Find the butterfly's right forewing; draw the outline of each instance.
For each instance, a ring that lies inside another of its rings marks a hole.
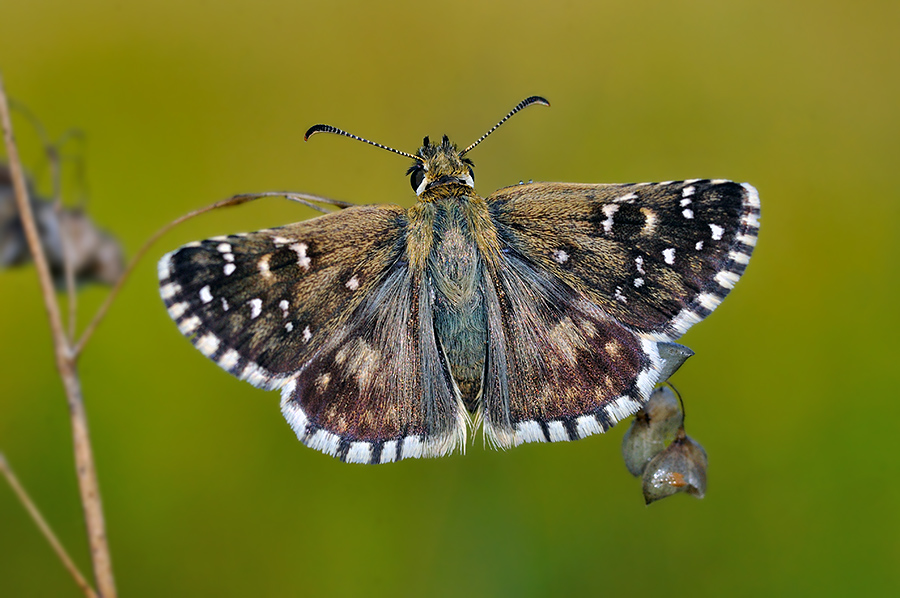
[[[707,316],[724,299],[746,268],[755,245],[759,226],[759,198],[753,186],[721,180],[695,180],[674,182],[619,185],[596,185],[565,183],[539,183],[503,188],[487,198],[502,242],[510,250],[528,257],[540,270],[559,279],[621,323],[662,340],[676,340],[693,324]]]
[[[757,238],[759,199],[754,188],[725,181],[696,180],[673,183],[626,185],[581,185],[565,183],[538,183],[502,189],[487,199],[500,252],[486,264],[487,289],[488,352],[482,403],[486,434],[502,446],[535,441],[572,440],[602,431],[636,411],[646,401],[654,385],[681,363],[669,363],[663,351],[674,347],[682,360],[690,351],[669,343],[716,308],[744,271]]]

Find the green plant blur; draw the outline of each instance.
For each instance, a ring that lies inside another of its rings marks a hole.
[[[900,479],[895,456],[900,410],[893,369],[896,360],[900,135],[900,3],[887,1],[483,2],[126,2],[4,1],[0,23],[0,64],[9,93],[37,116],[54,136],[78,126],[88,139],[63,151],[84,161],[85,176],[67,159],[63,185],[70,202],[86,191],[91,216],[134,252],[153,231],[183,213],[240,192],[295,189],[362,203],[413,203],[404,158],[332,135],[301,142],[305,128],[320,121],[410,152],[428,134],[468,145],[528,94],[546,95],[553,108],[526,110],[471,153],[481,194],[523,180],[622,182],[711,177],[749,181],[760,190],[763,216],[759,245],[746,275],[717,312],[681,339],[697,353],[673,379],[684,396],[690,433],[710,454],[707,499],[677,496],[645,508],[639,482],[628,475],[619,453],[624,424],[603,437],[549,446],[527,445],[502,454],[484,449],[479,435],[463,456],[378,467],[347,466],[299,444],[278,411],[279,398],[225,375],[180,336],[157,296],[155,258],[186,241],[306,219],[311,210],[271,199],[196,219],[165,237],[138,270],[88,347],[81,368],[117,580],[121,596],[431,596],[664,595],[727,596],[884,595],[900,592]],[[33,269],[0,272],[0,448],[85,572],[89,565],[73,468],[67,414]],[[0,596],[79,596],[78,591],[4,483],[0,481]],[[14,121],[27,165],[45,194],[51,186],[37,136],[21,115]],[[89,287],[80,296],[82,326],[106,293]]]

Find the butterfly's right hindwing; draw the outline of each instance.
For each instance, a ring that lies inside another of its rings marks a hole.
[[[482,404],[486,435],[501,446],[537,441],[573,440],[603,431],[638,410],[648,398],[654,385],[674,370],[691,352],[671,342],[719,305],[745,269],[756,240],[760,204],[754,188],[725,181],[696,180],[673,183],[626,185],[581,185],[565,183],[538,183],[501,189],[487,199],[500,253],[486,265],[488,345]]]

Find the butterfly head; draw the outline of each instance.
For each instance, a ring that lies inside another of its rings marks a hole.
[[[331,125],[317,124],[306,131],[305,140],[318,133],[330,133],[349,137],[412,159],[414,163],[407,171],[413,189],[419,197],[430,192],[436,193],[454,186],[462,185],[470,188],[474,188],[474,163],[464,156],[511,117],[522,109],[535,104],[549,106],[549,102],[541,96],[531,96],[518,104],[501,120],[477,140],[461,151],[444,135],[440,144],[432,144],[427,136],[424,140],[423,145],[415,155],[392,148],[349,133]]]
[[[416,159],[407,171],[411,185],[417,196],[440,187],[452,185],[463,185],[474,188],[474,163],[469,159],[464,157],[445,134],[440,144],[432,144],[427,136],[423,139],[423,145],[417,153]]]

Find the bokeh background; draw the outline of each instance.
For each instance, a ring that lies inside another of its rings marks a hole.
[[[698,596],[886,595],[900,591],[900,473],[896,454],[900,414],[896,379],[900,125],[900,2],[799,0],[576,2],[244,2],[3,1],[0,15],[0,64],[9,94],[36,114],[54,137],[75,126],[86,133],[86,143],[65,146],[86,165],[83,179],[68,165],[65,188],[70,202],[86,189],[91,214],[133,253],[152,232],[180,214],[239,192],[296,189],[356,202],[413,204],[403,158],[349,140],[325,135],[303,144],[305,128],[321,121],[411,152],[427,133],[467,145],[528,94],[543,94],[554,106],[523,112],[472,153],[481,194],[525,179],[608,183],[718,176],[754,183],[764,204],[760,243],[745,277],[718,311],[682,339],[698,353],[673,379],[687,401],[689,431],[710,455],[708,496],[702,502],[683,495],[646,507],[619,454],[624,424],[602,437],[558,445],[529,445],[504,453],[484,450],[479,437],[465,455],[378,467],[347,466],[300,445],[279,413],[279,393],[266,393],[228,376],[191,347],[170,322],[157,294],[155,258],[186,241],[306,219],[312,211],[279,199],[260,202],[193,220],[165,237],[137,271],[88,347],[81,368],[117,581],[122,596],[494,596],[691,594]],[[0,272],[0,448],[85,572],[90,569],[74,473],[68,419],[34,271]],[[0,481],[0,596],[79,596],[78,591],[5,483]],[[33,128],[19,115],[15,122],[26,164],[47,192],[46,161]],[[91,287],[80,294],[82,326],[106,293]]]

